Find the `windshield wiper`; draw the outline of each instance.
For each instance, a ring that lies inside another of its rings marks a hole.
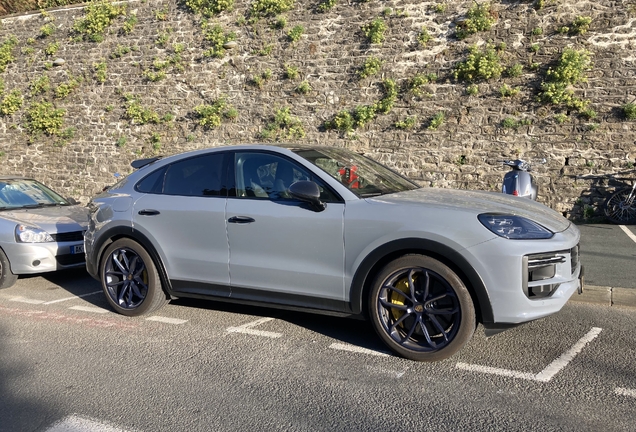
[[[30,204],[28,205],[24,205],[18,208],[33,209],[43,207],[43,204]]]
[[[362,198],[365,198],[379,196],[383,195],[385,193],[379,192],[368,192],[370,193],[365,193],[358,195]]]

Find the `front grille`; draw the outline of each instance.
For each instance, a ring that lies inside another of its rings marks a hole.
[[[56,256],[57,263],[61,265],[66,266],[85,263],[85,254],[81,253],[79,254],[72,254],[60,255]]]
[[[571,270],[572,274],[574,274],[580,260],[579,249],[579,245],[576,246],[570,250],[571,262]]]
[[[53,234],[51,235],[55,242],[60,242],[83,241],[83,231],[77,231],[73,232],[70,232]]]

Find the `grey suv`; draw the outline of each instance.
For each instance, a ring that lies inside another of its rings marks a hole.
[[[335,147],[281,147],[254,145],[212,148],[167,157],[134,161],[135,172],[92,200],[85,242],[88,272],[101,282],[108,302],[118,313],[133,316],[151,313],[172,298],[189,297],[251,303],[368,317],[381,339],[399,355],[419,361],[443,360],[459,350],[471,337],[478,321],[491,333],[559,311],[574,292],[581,288],[577,228],[555,211],[535,202],[498,193],[422,188],[369,158]]]

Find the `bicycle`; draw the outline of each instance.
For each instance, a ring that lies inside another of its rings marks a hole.
[[[628,224],[636,224],[636,180],[634,180],[632,186],[623,188],[617,190],[610,196],[608,198],[603,205],[606,218],[612,223],[621,225]]]

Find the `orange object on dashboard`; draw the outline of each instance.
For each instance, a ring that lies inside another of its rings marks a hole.
[[[357,166],[353,165],[354,166],[342,168],[338,171],[341,177],[341,182],[351,189],[355,189],[359,188],[359,177],[356,173],[357,169]]]

